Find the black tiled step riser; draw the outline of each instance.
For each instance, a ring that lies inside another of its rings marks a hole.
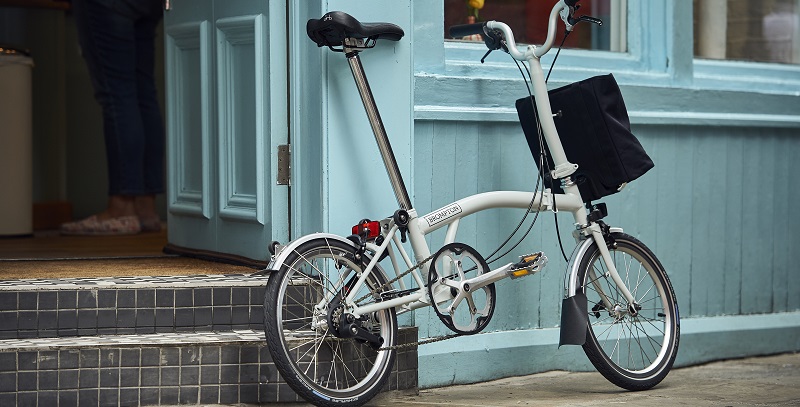
[[[114,348],[0,353],[0,361],[5,371],[0,370],[0,405],[136,405],[218,403],[228,404],[279,401],[296,401],[296,395],[279,378],[265,346],[246,345],[200,346],[149,348]]]
[[[237,329],[261,329],[263,325],[263,299],[264,287],[250,287],[103,289],[21,291],[0,291],[0,339],[102,335],[202,331],[219,331]]]
[[[264,343],[230,343],[224,344],[148,347],[85,347],[78,349],[0,352],[0,406],[85,406],[208,404],[266,403],[303,401],[281,380]],[[412,389],[417,387],[417,348],[410,348],[398,352],[396,362],[386,389]],[[401,329],[401,344],[416,340],[416,328]]]

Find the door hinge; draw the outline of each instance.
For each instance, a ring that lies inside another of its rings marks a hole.
[[[277,181],[277,185],[290,185],[291,173],[291,161],[290,144],[278,145]]]

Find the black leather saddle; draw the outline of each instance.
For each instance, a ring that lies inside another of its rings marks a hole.
[[[399,26],[389,23],[362,23],[348,14],[340,11],[327,12],[321,19],[310,19],[307,23],[307,33],[311,40],[315,42],[319,47],[326,46],[330,47],[337,46],[342,46],[345,38],[365,39],[374,41],[380,39],[385,39],[393,41],[398,41],[404,36],[404,32]]]

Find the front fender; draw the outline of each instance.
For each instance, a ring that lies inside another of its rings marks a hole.
[[[577,277],[581,261],[595,242],[591,237],[582,241],[580,245],[574,250],[568,264],[565,277],[564,297],[569,298],[575,296],[578,291],[581,284]]]
[[[582,283],[578,278],[581,264],[585,256],[589,254],[595,244],[595,240],[589,237],[580,244],[573,252],[568,265],[565,277],[565,295],[562,305],[561,325],[559,346],[567,344],[576,345],[584,345],[588,325],[587,300],[585,293],[580,288]],[[623,229],[617,228],[611,228],[610,233],[621,233]]]
[[[580,264],[583,257],[591,249],[595,242],[591,237],[582,241],[581,245],[574,250],[567,267],[565,278],[565,296],[562,302],[560,335],[559,346],[566,345],[584,345],[587,330],[588,318],[586,310],[587,305],[586,296],[579,288],[581,284],[577,277]]]

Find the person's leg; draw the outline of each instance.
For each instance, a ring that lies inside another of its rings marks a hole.
[[[75,5],[83,3],[83,23],[79,25],[81,47],[94,84],[96,98],[102,107],[109,179],[109,195],[139,195],[144,193],[143,168],[144,147],[144,134],[138,100],[136,61],[136,21],[107,7],[105,2],[93,0],[77,0]]]
[[[154,70],[156,30],[162,15],[161,4],[160,0],[150,0],[150,9],[145,17],[136,22],[136,68],[139,109],[141,115],[144,137],[143,177],[145,194],[136,197],[136,211],[142,226],[143,231],[158,231],[162,226],[156,210],[155,201],[155,195],[164,192],[164,166],[165,132],[163,119],[158,101]]]
[[[104,134],[108,172],[109,202],[106,210],[85,220],[63,225],[61,231],[79,235],[84,228],[88,234],[107,233],[137,233],[141,230],[136,217],[134,196],[144,194],[143,168],[144,144],[143,129],[138,104],[136,78],[136,44],[135,21],[131,16],[117,13],[104,2],[96,0],[73,0],[73,10],[77,26],[81,50],[87,65],[95,92],[95,96],[102,108]]]

